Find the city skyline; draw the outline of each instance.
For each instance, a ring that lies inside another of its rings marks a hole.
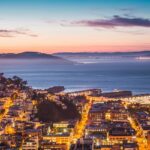
[[[36,2],[33,0],[20,1],[16,0],[12,1],[8,0],[2,0],[0,3],[0,18],[1,22],[0,27],[0,53],[17,53],[25,51],[35,51],[48,53],[65,52],[102,52],[125,51],[137,51],[150,50],[150,17],[149,12],[150,2],[146,0],[145,1],[139,0],[128,1],[112,0],[107,2],[103,0],[100,1],[96,0],[94,2],[90,0],[77,1],[61,0],[43,0],[45,1],[37,0]]]

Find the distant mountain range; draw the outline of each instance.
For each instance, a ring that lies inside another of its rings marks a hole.
[[[60,57],[65,56],[69,56],[67,57],[76,56],[126,56],[130,57],[137,56],[135,57],[140,56],[150,56],[150,51],[138,51],[140,52],[136,51],[138,52],[66,52],[50,54],[43,53],[37,52],[25,52],[14,54],[16,53],[4,53],[0,54],[0,58],[26,58],[24,59],[29,58],[35,58],[52,59],[64,59]]]
[[[76,53],[72,52],[68,52],[56,53],[52,54],[55,56],[127,56],[131,57],[136,56],[150,56],[150,51],[136,51],[134,52],[74,52]]]
[[[130,59],[130,61],[137,60],[150,60],[150,51],[142,51],[138,52],[139,51],[135,52],[83,52],[73,53],[69,52],[65,53],[56,53],[52,55],[56,56],[61,57],[65,59],[79,63],[96,63],[109,62],[116,61],[114,62],[124,61],[128,62]]]
[[[0,54],[0,58],[16,58],[14,59],[19,58],[26,58],[24,59],[29,58],[33,58],[31,59],[36,58],[42,58],[57,59],[62,59],[60,57],[51,55],[49,54],[34,52],[24,52],[16,54],[14,53],[8,53]]]
[[[41,59],[46,59],[52,62],[52,63],[67,64],[74,63],[69,60],[67,60],[58,56],[56,56],[49,54],[42,53],[36,52],[23,52],[21,53],[16,54],[14,53],[8,53],[0,54],[0,59],[36,59],[34,60]]]
[[[50,54],[35,52],[24,52],[16,54],[14,53],[10,53],[0,54],[0,59],[47,59],[54,63],[55,62],[62,64],[64,63],[68,63],[79,62],[77,63],[87,62],[90,60],[92,60],[92,62],[96,62],[98,60],[118,58],[126,58],[133,59],[131,58],[142,59],[149,59],[150,61],[150,51],[139,51],[135,52],[100,52],[80,52],[76,53],[68,52],[58,53]]]

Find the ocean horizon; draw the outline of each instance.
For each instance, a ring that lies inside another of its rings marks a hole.
[[[39,89],[45,89],[54,86],[64,86],[66,91],[74,91],[95,88],[100,88],[103,92],[113,91],[114,89],[123,90],[131,90],[135,94],[141,94],[150,93],[150,61],[129,59],[129,60],[125,59],[123,60],[119,58],[118,59],[114,59],[110,59],[106,61],[91,62],[90,60],[80,63],[81,61],[77,63],[69,64],[53,64],[50,60],[46,59],[4,59],[0,60],[0,72],[3,72],[6,76],[11,77],[16,75],[28,81],[29,86]]]

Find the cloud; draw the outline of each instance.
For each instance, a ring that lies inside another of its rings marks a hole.
[[[91,20],[84,20],[73,22],[73,24],[78,25],[93,27],[99,27],[108,28],[123,27],[150,27],[150,19],[141,18],[133,17],[123,17],[117,15],[113,16],[113,17],[109,19],[105,19]]]
[[[0,37],[15,37],[19,35],[24,35],[33,37],[37,37],[37,35],[32,33],[31,32],[30,30],[26,29],[17,29],[13,30],[7,29],[0,29]]]

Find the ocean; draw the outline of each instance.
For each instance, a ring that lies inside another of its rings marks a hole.
[[[87,89],[92,88],[101,88],[104,92],[113,91],[114,89],[123,90],[131,90],[135,94],[150,93],[150,61],[140,60],[132,60],[128,61],[118,60],[102,61],[91,63],[90,61],[86,62],[70,64],[53,64],[47,59],[34,59],[30,60],[22,59],[24,60],[18,59],[0,59],[0,72],[4,72],[7,77],[11,77],[16,75],[28,81],[28,84],[34,88],[39,88],[43,89],[48,88],[54,86],[58,86],[60,85],[65,87],[66,91],[71,91]]]

